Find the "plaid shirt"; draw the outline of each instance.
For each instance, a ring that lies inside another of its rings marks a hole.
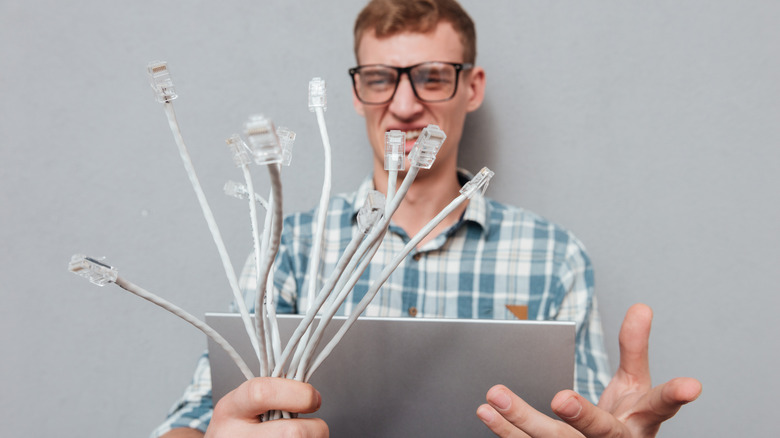
[[[610,378],[601,325],[593,289],[593,274],[590,261],[582,245],[570,232],[526,210],[507,206],[478,195],[471,199],[461,219],[449,229],[411,253],[390,277],[366,310],[365,315],[497,319],[515,319],[506,305],[528,306],[528,319],[576,321],[575,390],[595,403]],[[316,210],[292,215],[286,218],[274,279],[279,313],[305,312],[307,305],[308,279],[306,275],[313,238]],[[355,232],[356,213],[373,185],[369,177],[355,193],[335,196],[331,199],[324,238],[319,283],[330,273]],[[209,362],[205,354],[199,361],[192,384],[187,389],[182,399],[175,404],[167,421],[152,434],[153,438],[173,427],[189,427],[206,431],[212,408]],[[393,223],[370,265],[338,313],[347,315],[363,296],[382,269],[411,238]],[[241,282],[249,307],[253,308],[255,286],[254,259],[250,255],[242,274]]]

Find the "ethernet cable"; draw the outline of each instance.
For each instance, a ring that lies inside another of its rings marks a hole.
[[[241,138],[238,134],[234,134],[225,141],[232,153],[234,162],[237,167],[242,170],[246,185],[246,191],[248,198],[253,246],[256,268],[256,272],[260,272],[260,265],[262,261],[261,253],[262,249],[260,239],[257,210],[253,180],[249,169],[249,165],[252,161],[253,152]],[[266,350],[266,354],[262,354],[258,357],[261,367],[261,375],[266,375],[267,371],[271,367],[268,363],[268,356]],[[268,341],[258,331],[258,339],[260,343],[261,350],[267,349]]]
[[[358,305],[351,313],[339,330],[317,357],[308,370],[304,381],[308,381],[316,370],[329,355],[345,334],[367,307],[384,283],[403,260],[417,245],[427,235],[445,218],[459,207],[465,201],[472,198],[477,192],[484,193],[494,173],[485,166],[475,177],[461,188],[460,195],[456,198],[417,233],[393,259],[385,268]]]
[[[266,228],[270,233],[262,255],[256,259],[257,277],[256,332],[258,337],[266,349],[262,362],[262,376],[270,375],[271,369],[267,358],[273,357],[273,341],[266,343],[266,333],[270,334],[274,329],[270,327],[270,322],[266,316],[266,304],[265,300],[269,275],[280,244],[283,218],[281,180],[279,164],[282,160],[282,149],[272,121],[261,115],[251,116],[245,124],[245,133],[256,164],[265,164],[268,169],[272,190],[269,200],[270,204],[270,228]]]
[[[340,257],[333,271],[318,294],[316,300],[309,308],[305,316],[291,336],[272,376],[277,377],[281,376],[285,365],[289,359],[293,349],[295,349],[304,334],[309,328],[315,317],[333,290],[342,273],[353,256],[363,238],[379,220],[383,216],[384,206],[384,197],[380,192],[372,191],[368,195],[366,200],[357,215],[359,233],[355,234]]]
[[[438,151],[446,138],[446,134],[436,125],[430,124],[423,129],[409,155],[411,166],[396,194],[388,204],[381,224],[372,231],[372,235],[363,241],[369,245],[361,245],[361,249],[371,250],[370,256],[363,260],[359,269],[355,271],[333,301],[324,312],[320,322],[312,338],[307,344],[304,351],[300,356],[295,376],[296,380],[303,380],[308,366],[308,362],[323,337],[325,328],[330,322],[340,306],[367,267],[381,242],[383,236],[389,226],[390,219],[400,204],[409,188],[415,179],[420,168],[430,169]],[[359,248],[357,257],[358,261],[362,256]]]
[[[405,156],[404,151],[406,140],[406,132],[398,130],[392,130],[385,133],[385,161],[384,159],[385,168],[388,172],[388,181],[386,198],[388,203],[394,197],[397,183],[397,172],[405,170]]]
[[[232,180],[228,180],[223,187],[225,194],[231,197],[242,200],[249,200],[249,193],[245,184],[240,183]],[[269,205],[266,199],[264,199],[260,194],[254,193],[255,201],[263,207],[266,211],[269,209]]]
[[[132,293],[157,305],[179,317],[199,329],[221,347],[225,351],[238,367],[247,380],[255,377],[245,362],[228,341],[221,336],[216,330],[183,309],[119,276],[115,268],[82,254],[74,254],[69,263],[69,270],[74,273],[87,279],[94,284],[102,287],[109,283],[114,283],[118,286]]]
[[[266,302],[267,316],[270,323],[274,365],[280,358],[282,351],[280,335],[278,325],[274,300],[274,293],[266,293]],[[290,166],[292,158],[292,150],[296,136],[295,132],[285,127],[277,127],[276,131],[282,150],[282,160],[281,164],[285,166]],[[273,291],[273,280],[270,275],[266,288],[267,291]],[[272,229],[270,222],[266,220],[266,230]],[[271,370],[275,367],[271,365]],[[272,217],[269,214],[267,218]]]
[[[324,80],[313,78],[309,85],[309,109],[316,113],[325,152],[325,178],[314,232],[315,240],[310,257],[308,301],[309,309],[293,337],[282,352],[273,303],[273,284],[270,274],[280,243],[282,224],[282,199],[279,163],[289,165],[294,133],[284,128],[274,130],[273,123],[263,117],[252,117],[245,127],[250,147],[236,135],[227,142],[234,154],[234,161],[244,172],[246,186],[230,182],[225,186],[226,193],[249,200],[257,277],[257,325],[253,328],[237,279],[217,226],[199,183],[176,120],[172,102],[177,96],[165,62],[150,63],[148,69],[158,102],[163,104],[184,165],[218,250],[238,308],[253,347],[261,362],[261,375],[281,376],[289,360],[288,372],[298,379],[308,379],[350,326],[342,326],[337,337],[332,339],[310,368],[309,362],[322,337],[324,329],[349,294],[377,251],[389,226],[390,220],[421,168],[430,168],[446,136],[438,126],[430,125],[423,130],[410,154],[411,167],[397,191],[397,171],[403,170],[405,133],[391,130],[386,138],[386,168],[388,172],[388,189],[386,198],[371,197],[366,201],[367,214],[358,214],[359,233],[353,238],[334,269],[317,294],[319,262],[330,194],[331,176],[331,151],[324,118],[326,105]],[[209,330],[205,324],[168,302],[119,277],[114,269],[84,256],[74,257],[72,270],[99,284],[114,283],[173,312],[205,332]],[[252,161],[268,166],[272,189],[267,202],[256,195],[248,165]],[[384,268],[385,277],[374,284],[350,318],[357,319],[390,274],[423,237],[419,234],[412,240],[418,242],[396,256],[397,262]],[[255,203],[261,203],[267,210],[262,239],[260,239]],[[225,348],[247,378],[253,377],[247,366],[229,345]],[[433,219],[440,221],[464,201],[465,193]],[[323,315],[312,336],[307,335],[312,328],[312,321],[321,310]],[[269,418],[289,417],[289,413],[273,412]],[[220,336],[215,332],[208,335],[221,345]],[[294,349],[295,355],[289,359]]]
[[[315,112],[322,141],[324,153],[324,173],[322,190],[317,214],[313,245],[309,259],[309,266],[308,302],[310,306],[315,300],[323,236],[327,218],[331,187],[331,148],[324,115],[327,108],[326,101],[326,85],[323,79],[316,77],[309,82],[309,93],[308,104],[310,112]]]
[[[388,197],[383,222],[377,226],[358,251],[358,257],[353,260],[351,268],[347,268],[347,272],[354,272],[354,267],[367,251],[374,245],[380,243],[384,233],[389,226],[390,219],[400,204],[409,188],[413,183],[420,168],[430,168],[437,152],[446,138],[445,134],[438,126],[431,124],[423,129],[409,155],[411,167],[405,176],[400,188],[392,197]],[[337,286],[337,290],[342,289],[348,280],[344,280]],[[396,165],[387,166],[399,168],[404,164]],[[394,143],[398,146],[397,140],[390,140]],[[431,157],[422,160],[420,156]],[[357,276],[363,275],[361,271]],[[421,154],[420,150],[425,150]]]
[[[323,182],[320,199],[315,219],[315,227],[313,233],[313,242],[309,257],[309,262],[307,274],[308,282],[306,294],[307,310],[311,308],[313,304],[317,299],[317,291],[319,276],[322,243],[327,219],[331,187],[331,149],[324,114],[327,108],[326,87],[325,81],[321,78],[316,77],[309,81],[308,96],[308,105],[310,112],[314,112],[316,115],[324,152],[324,169]],[[310,332],[307,330],[303,335],[304,342],[300,345],[306,344]]]
[[[150,78],[150,84],[155,92],[157,101],[163,104],[177,146],[186,171],[197,198],[207,224],[217,248],[229,283],[246,330],[256,354],[260,355],[258,339],[252,327],[251,319],[241,294],[236,275],[225,246],[222,237],[197,176],[179,128],[171,101],[177,97],[170,74],[167,68],[167,63],[159,61],[148,64],[148,71]]]

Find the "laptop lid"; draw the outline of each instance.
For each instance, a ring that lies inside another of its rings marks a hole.
[[[549,403],[558,391],[572,387],[574,374],[575,324],[571,322],[404,318],[371,318],[361,317],[347,333],[330,356],[315,373],[310,382],[322,395],[322,408],[312,415],[324,419],[329,425],[331,436],[409,437],[414,436],[494,436],[475,415],[477,407],[484,402],[487,390],[495,384],[504,384],[541,412],[552,415]],[[222,349],[209,339],[209,349],[214,403],[245,380],[237,367]],[[206,314],[206,321],[228,340],[257,374],[259,365],[238,314]],[[302,315],[278,315],[283,347],[301,319]],[[321,346],[327,343],[343,321],[340,317],[329,325]]]

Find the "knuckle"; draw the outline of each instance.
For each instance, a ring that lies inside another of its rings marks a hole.
[[[300,421],[288,421],[285,425],[280,436],[282,438],[303,438],[307,436],[306,429],[304,426],[304,422]]]
[[[253,379],[246,382],[247,398],[249,402],[252,406],[264,406],[275,397],[275,390],[263,380],[259,379]]]

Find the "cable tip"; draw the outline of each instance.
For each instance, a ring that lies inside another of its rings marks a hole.
[[[292,158],[292,151],[294,143],[296,137],[296,133],[289,129],[285,127],[279,127],[275,130],[280,143],[282,151],[282,164],[286,166],[290,166]]]
[[[113,267],[105,264],[99,261],[81,254],[74,254],[71,259],[68,266],[69,271],[89,280],[91,282],[99,286],[105,286],[106,284],[115,282],[118,276],[117,270]]]
[[[148,64],[147,68],[148,76],[149,74],[150,85],[155,92],[156,100],[160,103],[167,103],[178,97],[175,91],[172,80],[165,61],[154,61]]]
[[[382,193],[375,190],[373,190],[368,193],[365,201],[362,207],[359,209],[357,217],[358,228],[365,234],[377,223],[384,214],[384,210],[386,201],[385,197]]]
[[[322,78],[316,77],[309,82],[309,95],[308,103],[310,111],[314,112],[316,108],[322,108],[324,112],[327,108],[326,103],[326,86],[325,82]]]
[[[484,194],[489,184],[490,180],[495,174],[495,173],[486,167],[483,167],[472,179],[462,186],[460,193],[470,199],[478,192]]]
[[[385,147],[385,170],[391,171],[401,171],[405,170],[405,165],[404,154],[406,139],[406,134],[404,131],[396,130],[386,131],[385,138],[386,142]]]
[[[446,134],[436,125],[430,124],[423,129],[409,154],[409,158],[412,166],[428,169],[430,169],[441,146],[446,138]]]
[[[264,164],[273,164],[282,162],[282,150],[273,122],[269,119],[262,115],[253,115],[245,124],[245,134],[256,163],[261,165]]]

